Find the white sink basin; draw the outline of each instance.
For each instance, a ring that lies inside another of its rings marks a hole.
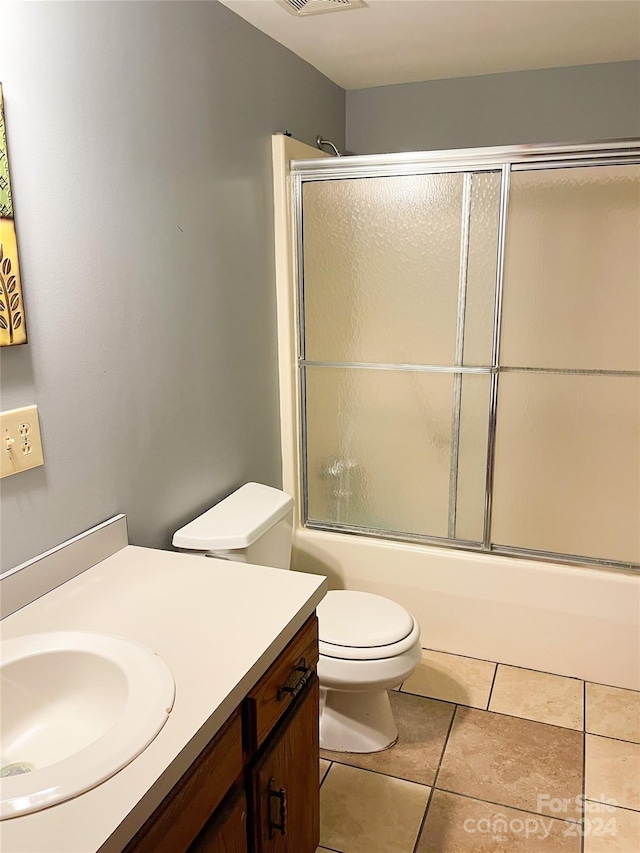
[[[120,770],[144,750],[163,727],[173,706],[175,686],[172,674],[164,662],[150,649],[120,637],[88,632],[56,632],[30,635],[3,641],[0,648],[1,704],[0,820],[36,811],[76,796],[96,786]]]

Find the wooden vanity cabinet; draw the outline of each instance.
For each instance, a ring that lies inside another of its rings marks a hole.
[[[247,853],[248,849],[247,822],[247,803],[244,789],[242,785],[234,787],[220,807],[198,835],[193,843],[189,848],[188,853]]]
[[[223,801],[234,784],[242,778],[243,766],[242,731],[240,708],[236,709],[221,729],[125,848],[123,853],[185,853]]]
[[[318,680],[315,674],[298,701],[291,709],[248,772],[248,788],[252,819],[250,827],[250,849],[256,853],[314,853],[319,843],[319,830],[318,739]]]
[[[319,690],[316,672],[318,657],[317,619],[312,615],[152,815],[124,849],[124,853],[315,853],[319,840],[319,788],[318,784],[319,736]]]

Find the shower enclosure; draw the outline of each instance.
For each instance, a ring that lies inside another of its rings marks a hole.
[[[640,141],[620,141],[587,146],[541,146],[293,161],[291,167],[296,252],[299,457],[303,522],[308,528],[477,551],[636,569],[640,564]]]

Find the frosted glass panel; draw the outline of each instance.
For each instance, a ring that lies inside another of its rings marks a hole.
[[[464,337],[463,364],[467,366],[491,366],[498,240],[501,178],[500,173],[483,173],[471,175],[471,197],[467,275],[467,286]]]
[[[508,366],[627,370],[640,370],[640,165],[623,165],[512,173],[507,229],[501,363]]]
[[[486,375],[474,375],[464,374],[462,380],[458,462],[455,538],[482,542],[484,529],[484,510],[486,479],[486,461],[488,434],[490,387],[490,377]]]
[[[307,182],[303,186],[305,338],[307,359],[320,361],[454,364],[462,220],[463,174],[444,174]]]
[[[500,379],[498,410],[492,536],[493,543],[611,560],[640,562],[640,380],[633,377],[621,377],[576,375],[504,374]]]
[[[364,368],[367,363],[484,367],[499,375],[496,429],[490,543],[498,546],[625,563],[640,563],[640,377],[615,375],[615,371],[640,371],[640,165],[584,166],[511,172],[506,226],[502,315],[497,318],[495,302],[503,170],[320,180],[312,173],[302,180],[302,287],[305,399],[307,515],[310,522],[374,530],[399,539],[419,535],[484,545],[487,476],[492,375]],[[493,364],[492,342],[501,330],[500,366]]]
[[[308,467],[308,514],[310,519],[409,533],[447,537],[453,379],[453,374],[309,367],[306,372]]]

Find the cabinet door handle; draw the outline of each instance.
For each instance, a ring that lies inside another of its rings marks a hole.
[[[271,778],[269,782],[269,839],[273,838],[278,831],[283,837],[286,833],[287,805],[286,796],[286,789],[282,787],[278,789],[274,788],[275,779]],[[272,802],[275,798],[278,804],[278,817],[275,822],[272,817]]]
[[[313,667],[306,667],[306,661],[303,657],[294,671],[302,673],[294,686],[283,685],[278,689],[277,696],[277,701],[280,702],[287,694],[293,699],[295,699],[308,682],[314,673]]]

